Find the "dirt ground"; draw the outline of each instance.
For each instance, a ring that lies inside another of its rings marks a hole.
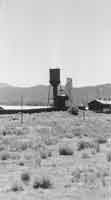
[[[58,199],[65,200],[107,200],[111,199],[111,114],[98,114],[87,111],[86,114],[85,120],[83,120],[83,114],[81,111],[77,117],[66,112],[56,112],[33,114],[24,114],[24,123],[21,125],[20,114],[12,115],[0,115],[0,199],[5,200],[58,200]]]

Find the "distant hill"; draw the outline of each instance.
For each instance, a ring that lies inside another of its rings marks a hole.
[[[21,100],[21,96],[23,96],[24,102],[24,104],[33,105],[47,105],[48,93],[49,88],[48,86],[40,85],[32,87],[26,87],[28,88],[23,87],[19,87],[11,86],[5,83],[0,83],[0,104],[15,105],[19,105]],[[80,105],[81,103],[86,104],[87,104],[87,102],[95,98],[100,97],[110,97],[111,95],[111,84],[103,84],[105,85],[89,86],[85,87],[73,88],[73,95],[74,103]],[[51,91],[51,97],[52,95],[52,89]]]
[[[102,84],[104,85],[90,86],[77,88],[73,88],[73,95],[74,101],[75,103],[81,105],[79,104],[83,104],[87,105],[87,101],[88,102],[96,98],[100,98],[98,97],[104,98],[106,97],[107,98],[111,97],[111,84]]]
[[[24,104],[35,105],[45,105],[47,104],[48,94],[48,90],[49,90],[48,86],[40,85],[32,87],[18,87],[6,85],[6,83],[3,87],[3,84],[0,84],[0,104],[15,105],[19,105],[21,101],[21,96],[23,96]]]
[[[2,88],[7,87],[11,87],[9,84],[5,83],[0,83],[0,88],[1,88],[4,87]]]

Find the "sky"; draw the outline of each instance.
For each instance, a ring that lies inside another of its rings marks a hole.
[[[64,84],[67,77],[72,77],[73,81],[73,86],[77,87],[81,86],[94,85],[106,83],[111,83],[111,0],[37,0],[0,0],[0,82],[18,86],[31,86],[41,84],[49,84],[49,68],[53,68],[60,67],[61,71],[61,83]]]

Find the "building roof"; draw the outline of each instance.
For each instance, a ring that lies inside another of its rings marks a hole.
[[[110,105],[111,105],[111,99],[96,99],[94,100],[102,104],[107,105],[105,104]]]

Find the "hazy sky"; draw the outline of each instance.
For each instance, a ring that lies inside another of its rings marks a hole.
[[[20,86],[27,86],[41,84],[48,84],[49,78],[49,74],[48,69],[51,67],[61,66],[61,75],[62,83],[64,83],[67,76],[73,77],[73,85],[83,86],[86,85],[93,85],[103,83],[111,83],[111,0],[0,0],[0,82],[5,82]]]

